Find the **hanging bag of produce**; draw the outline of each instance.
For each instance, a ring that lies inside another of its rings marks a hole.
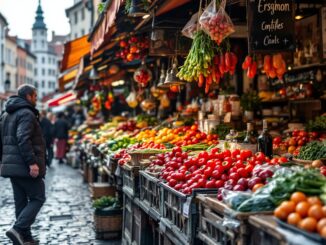
[[[215,41],[220,45],[223,40],[223,39],[227,37],[234,32],[235,32],[234,26],[228,14],[226,13],[225,8],[226,4],[226,0],[222,0],[219,6],[218,11],[217,9],[216,0],[213,0],[207,7],[204,11],[202,15],[200,17],[199,22],[203,30],[209,35],[210,35],[211,39]]]
[[[198,12],[194,14],[181,31],[184,36],[189,38],[194,39],[195,34],[197,30],[198,18]]]
[[[138,103],[136,97],[136,93],[134,91],[130,92],[130,93],[126,99],[126,101],[129,107],[133,108],[137,107]]]

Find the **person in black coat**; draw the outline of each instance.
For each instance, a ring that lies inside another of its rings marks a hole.
[[[47,119],[46,111],[42,111],[41,114],[41,118],[40,123],[43,133],[44,138],[46,143],[46,162],[48,166],[50,166],[53,158],[53,142],[54,126],[48,118]]]
[[[39,113],[36,108],[37,94],[35,87],[25,84],[18,88],[18,96],[11,96],[6,103],[5,110],[0,119],[1,145],[1,156],[0,175],[4,177],[9,177],[12,184],[14,194],[16,221],[12,228],[5,233],[12,240],[14,244],[35,244],[31,232],[31,225],[33,224],[38,213],[45,201],[45,192],[44,177],[46,173],[45,156],[45,145],[39,120]]]
[[[58,113],[56,123],[55,121],[54,128],[54,136],[56,139],[56,158],[59,159],[59,163],[63,163],[63,160],[65,157],[67,149],[67,142],[69,135],[68,137],[69,126],[68,122],[65,120],[64,115],[63,113]]]

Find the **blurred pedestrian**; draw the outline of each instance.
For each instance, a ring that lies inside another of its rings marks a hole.
[[[4,177],[9,177],[11,181],[13,189],[15,205],[16,222],[12,228],[5,233],[16,245],[31,244],[38,244],[38,241],[34,240],[31,233],[31,225],[33,224],[38,213],[45,201],[45,190],[44,177],[46,172],[45,159],[45,143],[42,134],[42,130],[39,121],[39,113],[36,108],[37,94],[36,88],[30,85],[25,84],[18,87],[18,95],[11,96],[6,103],[5,110],[0,119],[1,139],[1,156],[0,175]]]
[[[53,156],[53,142],[54,126],[49,119],[48,117],[47,119],[47,113],[46,111],[42,111],[41,114],[41,118],[40,122],[43,133],[44,138],[46,143],[46,160],[47,166],[50,166],[52,162]]]
[[[57,116],[57,119],[54,125],[54,130],[55,134],[54,135],[56,139],[56,157],[59,161],[59,163],[63,163],[64,161],[68,145],[67,146],[68,137],[69,125],[65,118],[64,119],[64,115],[61,111]]]

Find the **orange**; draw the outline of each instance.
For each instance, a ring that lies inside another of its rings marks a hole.
[[[322,208],[325,218],[326,216],[326,206],[323,206]]]
[[[255,184],[252,190],[254,192],[258,190],[259,189],[265,185],[261,183],[257,183],[259,184]]]
[[[318,197],[314,196],[312,197],[308,197],[307,200],[310,205],[318,204],[322,206],[322,202],[321,201]]]
[[[319,233],[323,238],[326,238],[326,226],[324,226]]]
[[[311,217],[316,218],[314,219],[319,220],[324,217],[324,215],[322,207],[319,204],[315,204],[311,206],[308,211],[308,216]]]
[[[280,206],[283,210],[285,210],[288,214],[294,212],[296,207],[296,203],[292,201],[283,201]]]
[[[317,230],[319,233],[322,229],[322,228],[326,226],[326,218],[323,218],[319,220],[317,226]]]
[[[295,192],[291,195],[291,199],[289,200],[296,202],[294,203],[298,203],[302,201],[306,201],[306,199],[307,199],[305,194],[301,192]]]
[[[310,205],[309,203],[305,201],[302,201],[298,203],[295,210],[300,216],[304,218],[305,217],[308,215],[308,210],[309,212]]]
[[[299,222],[299,228],[303,229],[310,232],[314,232],[316,229],[317,225],[317,221],[316,219],[311,217],[308,217],[304,219]]]
[[[277,207],[274,211],[274,216],[275,216],[280,219],[282,220],[286,220],[288,215],[288,213],[280,207]]]
[[[288,216],[287,221],[287,223],[292,225],[297,226],[301,220],[302,220],[300,215],[297,213],[292,213]]]

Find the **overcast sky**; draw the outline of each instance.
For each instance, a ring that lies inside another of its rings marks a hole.
[[[35,20],[36,12],[35,14],[38,4],[38,0],[0,0],[0,11],[5,17],[9,25],[10,31],[10,35],[18,35],[18,37],[26,39],[31,39],[32,35],[31,29],[33,24]],[[70,30],[69,23],[67,18],[65,14],[65,9],[73,5],[73,0],[41,0],[41,5],[44,12],[44,19],[48,29],[48,35],[49,39],[53,30],[57,33],[55,34],[64,35],[69,34]]]

